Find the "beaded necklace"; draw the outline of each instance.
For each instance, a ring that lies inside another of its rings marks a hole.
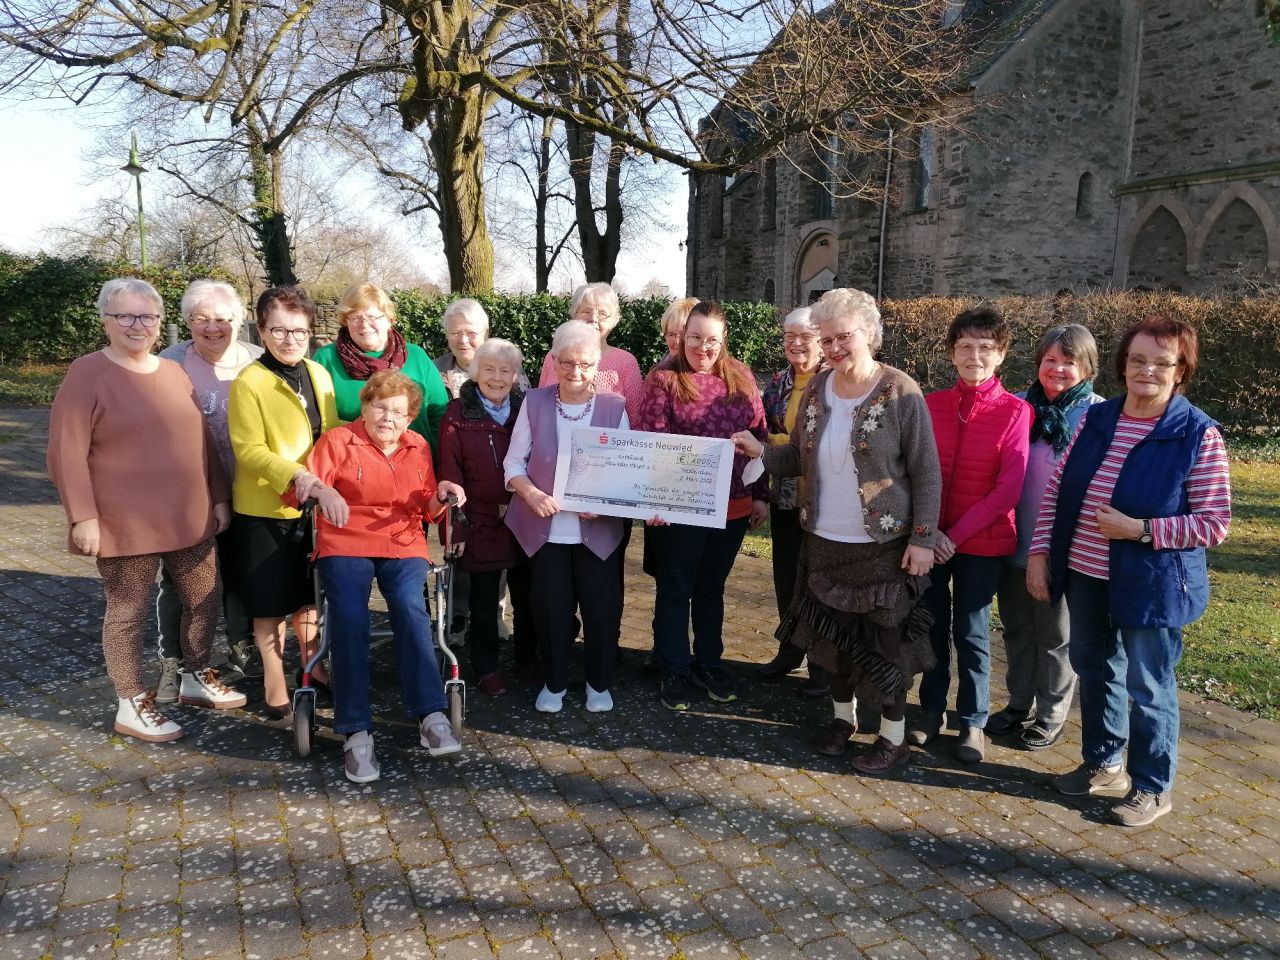
[[[583,410],[575,416],[571,416],[566,413],[564,405],[561,400],[560,393],[560,389],[557,385],[556,394],[556,405],[557,413],[560,417],[569,422],[575,422],[580,420],[587,416],[592,410],[594,399],[594,394],[589,397]]]

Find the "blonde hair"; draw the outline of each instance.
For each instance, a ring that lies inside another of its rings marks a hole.
[[[394,303],[383,289],[373,284],[366,283],[350,286],[343,294],[337,306],[337,311],[340,325],[345,327],[349,316],[359,310],[372,307],[387,317],[393,324],[396,320],[396,312]]]

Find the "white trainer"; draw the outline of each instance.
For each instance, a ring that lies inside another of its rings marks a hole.
[[[246,706],[247,696],[225,685],[219,680],[217,669],[208,667],[201,671],[195,672],[182,671],[181,684],[178,700],[178,704],[217,710],[232,709]]]
[[[565,691],[553,693],[544,685],[536,698],[535,707],[539,712],[556,713],[562,710]]]
[[[608,712],[613,710],[615,704],[609,690],[597,691],[588,683],[586,687],[586,708],[588,712]]]
[[[158,711],[155,705],[154,694],[148,690],[129,698],[119,698],[117,712],[114,723],[114,730],[118,733],[149,742],[170,742],[181,738],[184,734],[182,727],[170,720]]]
[[[462,745],[454,734],[449,719],[441,712],[435,712],[424,717],[420,725],[420,744],[427,749],[430,756],[434,757],[455,754],[461,751]]]
[[[365,783],[377,780],[380,775],[380,768],[374,750],[374,739],[368,731],[359,731],[347,736],[344,746],[345,775],[351,781],[357,783]]]

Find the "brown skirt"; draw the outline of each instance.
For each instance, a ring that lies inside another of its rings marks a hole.
[[[929,618],[920,601],[929,578],[909,576],[900,566],[908,541],[902,537],[886,543],[844,544],[806,533],[797,565],[797,584],[802,585],[776,632],[778,639],[805,651],[811,661],[849,682],[861,697],[888,701],[911,687],[915,676],[932,667],[935,663],[928,637]]]

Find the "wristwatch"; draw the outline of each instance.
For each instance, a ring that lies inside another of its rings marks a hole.
[[[1144,544],[1151,544],[1153,540],[1151,528],[1151,524],[1149,519],[1143,519],[1142,522],[1143,529],[1138,541]]]

